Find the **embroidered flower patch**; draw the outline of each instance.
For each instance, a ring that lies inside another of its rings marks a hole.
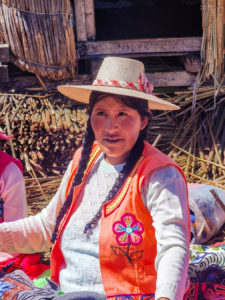
[[[128,261],[132,265],[134,261],[141,259],[143,254],[143,250],[136,251],[131,253],[130,246],[133,245],[135,246],[141,243],[142,239],[142,235],[141,235],[144,230],[142,223],[138,222],[133,215],[129,214],[126,214],[122,216],[121,221],[118,221],[113,224],[113,231],[116,235],[116,239],[118,244],[121,246],[128,246],[126,247],[119,247],[111,245],[111,248],[116,256],[123,256],[127,257]]]
[[[113,225],[113,232],[117,235],[116,239],[119,245],[128,245],[130,241],[131,244],[136,245],[140,244],[142,240],[142,236],[141,233],[142,233],[144,229],[142,223],[138,222],[131,214],[125,214],[121,219],[121,221],[115,222]]]

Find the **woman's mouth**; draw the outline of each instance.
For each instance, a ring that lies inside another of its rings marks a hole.
[[[121,141],[122,140],[118,138],[116,139],[112,138],[114,139],[105,138],[107,139],[104,139],[104,141],[111,144],[115,144]]]

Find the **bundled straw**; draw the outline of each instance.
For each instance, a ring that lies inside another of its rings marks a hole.
[[[193,101],[192,91],[176,92],[174,97],[169,100],[174,103],[181,105],[181,111],[171,112],[164,112],[154,117],[152,125],[149,131],[150,140],[154,140],[153,132],[156,136],[161,133],[162,137],[158,145],[160,149],[174,159],[182,168],[189,182],[194,182],[210,184],[225,189],[225,129],[224,125],[225,119],[225,95],[223,91],[223,87],[221,87],[221,91],[217,96],[216,103],[214,97],[214,88],[202,88],[199,88],[197,96],[196,108],[194,112],[192,110],[192,99]]]
[[[202,65],[202,69],[200,81],[204,82],[206,80],[212,77],[215,81],[216,85],[221,81],[223,77],[224,59],[224,0],[202,0],[202,25],[203,31],[201,53]]]
[[[86,114],[86,107],[75,105],[60,94],[57,93],[53,94],[39,95],[5,94],[0,94],[0,130],[5,132],[13,136],[13,140],[3,144],[3,151],[5,151],[21,160],[24,166],[24,173],[29,212],[29,214],[35,214],[45,207],[56,192],[62,177],[74,153],[81,143],[86,126],[87,115]]]
[[[87,116],[85,106],[73,106],[59,94],[38,96],[15,95],[1,94],[0,99],[0,130],[14,136],[14,141],[5,143],[5,150],[19,158],[23,161],[25,168],[25,175],[28,201],[31,209],[36,212],[47,204],[56,191],[68,164],[76,149],[80,145],[86,125]],[[189,182],[210,184],[225,189],[225,129],[224,125],[225,119],[225,87],[222,86],[215,100],[214,87],[203,87],[199,88],[196,99],[196,108],[193,113],[192,109],[193,91],[188,90],[164,94],[160,93],[159,96],[175,104],[180,105],[181,109],[177,111],[167,112],[153,112],[153,121],[148,131],[147,140],[152,143],[160,136],[157,147],[176,161],[183,170]]]
[[[21,159],[25,167],[25,171],[33,177],[40,176],[44,178],[50,176],[63,174],[76,149],[80,146],[84,131],[86,127],[86,109],[82,106],[74,106],[62,96],[58,94],[40,96],[38,95],[29,96],[25,95],[16,95],[0,94],[0,129],[15,138],[10,143],[4,143],[4,150]]]
[[[3,38],[5,43],[9,44],[11,52],[10,60],[20,68],[27,71],[35,73],[41,76],[56,80],[74,77],[77,63],[76,56],[73,27],[73,16],[70,14],[71,10],[69,0],[32,0],[26,1],[0,0],[0,34]]]

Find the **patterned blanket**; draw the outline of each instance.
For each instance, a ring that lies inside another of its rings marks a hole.
[[[188,273],[190,280],[190,286],[187,294],[184,299],[187,300],[202,300],[209,299],[213,300],[220,299],[225,299],[225,245],[222,243],[213,246],[195,245],[190,245],[190,261],[189,266]]]
[[[225,300],[225,243],[220,243],[212,246],[196,245],[190,245],[190,260],[188,272],[190,283],[188,290],[183,300],[214,300],[221,299]],[[36,288],[43,288],[43,293],[45,293],[45,299],[55,299],[57,293],[58,295],[57,287],[49,281],[50,273],[50,269],[48,269],[33,280],[33,287],[27,278],[28,285],[28,289],[30,289],[37,293],[37,300],[38,298],[38,293]],[[4,292],[9,289],[9,282],[5,282],[2,280],[13,281],[10,276],[6,279],[0,278],[0,300]],[[29,294],[26,290],[26,296],[18,292],[22,298],[18,297],[18,299],[34,299],[25,297]],[[15,269],[8,270],[11,275],[15,272],[16,266]]]

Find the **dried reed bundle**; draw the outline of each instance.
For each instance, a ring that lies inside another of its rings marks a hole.
[[[22,10],[38,13],[49,13],[47,12],[56,13],[65,12],[69,13],[70,9],[70,5],[69,1],[65,0],[47,0],[49,1],[43,0],[22,0],[18,1],[12,0],[1,0],[1,3],[6,5],[17,9]]]
[[[55,80],[59,80],[74,77],[77,64],[73,28],[73,16],[71,15],[70,0],[34,0],[24,1],[0,0],[0,34],[6,43],[10,46],[11,54],[10,60],[21,69]]]
[[[180,111],[172,112],[166,112],[156,115],[153,120],[151,128],[149,129],[148,136],[151,141],[160,133],[162,137],[158,145],[160,149],[174,159],[182,168],[189,182],[193,182],[210,184],[225,189],[225,129],[224,125],[225,117],[225,97],[222,86],[215,103],[214,88],[204,87],[198,89],[197,97],[196,108],[193,112],[192,107],[193,91],[175,92],[175,95],[169,100],[182,106]]]
[[[202,66],[202,71],[200,81],[204,81],[212,77],[220,82],[223,76],[224,57],[224,24],[224,0],[202,0],[202,25],[203,31],[201,52]]]
[[[49,176],[63,174],[76,149],[80,145],[86,125],[87,116],[85,106],[74,106],[60,94],[56,94],[40,96],[14,95],[0,94],[0,129],[15,137],[12,142],[4,144],[4,150],[21,159],[25,167],[25,172],[29,173],[34,178],[40,176],[45,178]]]

